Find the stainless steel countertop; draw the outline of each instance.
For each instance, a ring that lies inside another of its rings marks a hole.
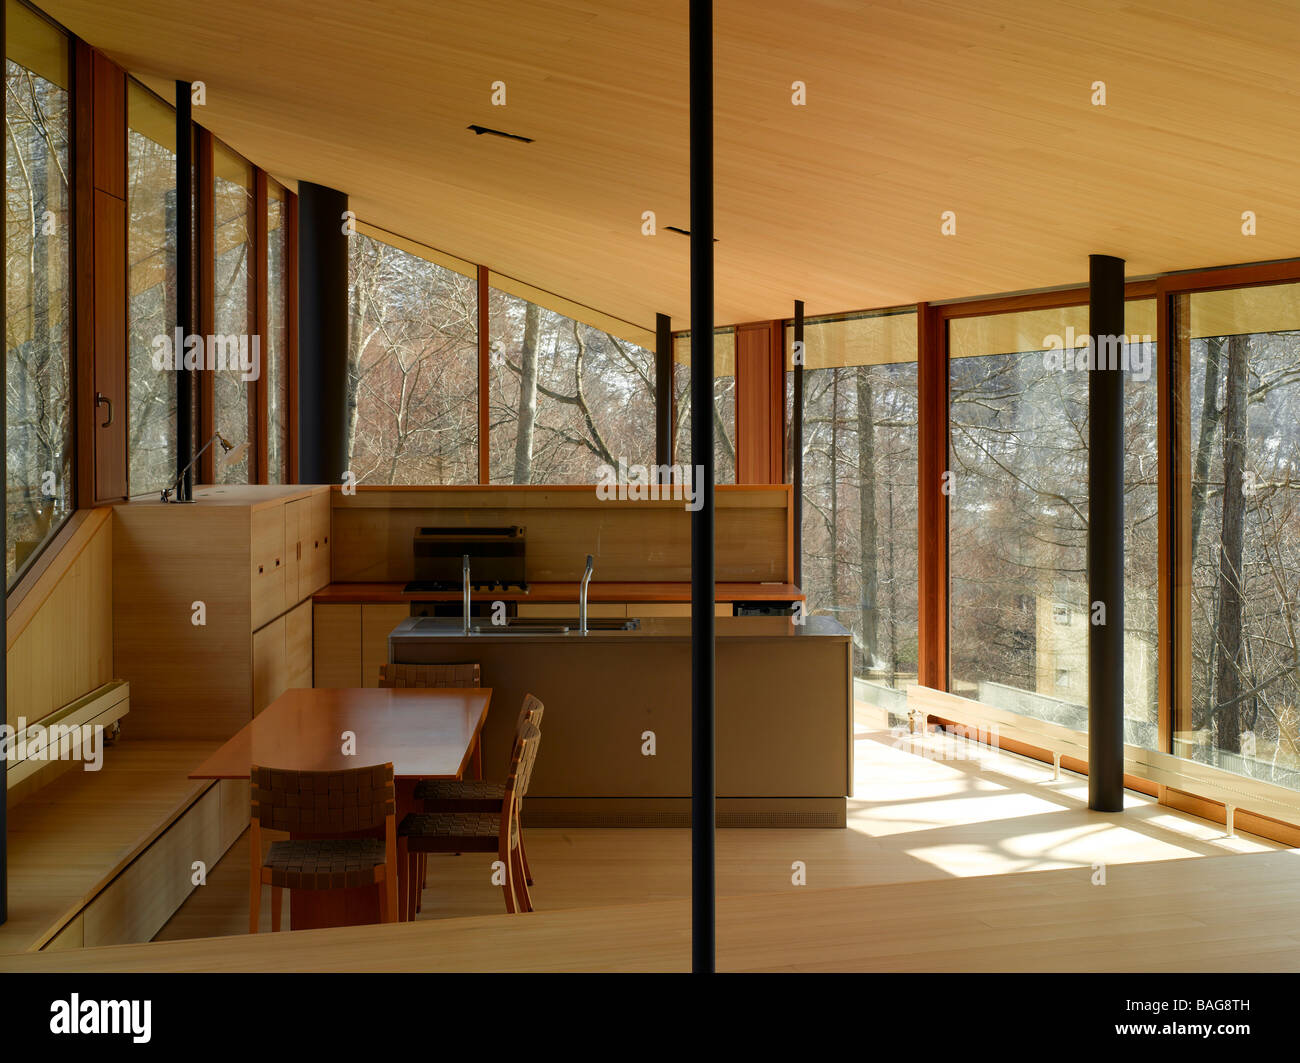
[[[454,642],[487,640],[512,643],[625,642],[629,640],[691,641],[691,620],[687,618],[644,618],[639,620],[639,627],[631,630],[590,630],[586,636],[579,633],[577,619],[556,620],[557,624],[571,626],[568,632],[541,632],[528,630],[472,631],[467,637],[462,631],[462,620],[455,617],[411,617],[398,624],[389,637],[391,643],[435,641]],[[809,616],[803,625],[795,625],[789,617],[715,617],[715,635],[718,640],[766,640],[800,638],[848,640],[851,633],[836,621],[825,616]],[[475,623],[486,623],[486,618],[476,618]]]

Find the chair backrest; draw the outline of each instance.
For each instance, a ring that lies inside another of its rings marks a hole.
[[[380,666],[380,686],[391,688],[462,688],[477,687],[481,685],[481,669],[479,663],[463,663],[459,664],[386,664]]]
[[[521,799],[527,791],[541,736],[540,730],[530,719],[521,723],[518,737],[515,743],[505,787],[505,805],[510,815],[515,815]]]
[[[387,817],[395,814],[394,768],[391,763],[338,771],[299,771],[253,766],[251,770],[252,818],[263,827],[276,830],[323,834],[356,832],[384,826]]]
[[[515,732],[515,743],[517,744],[523,732],[525,723],[531,721],[539,730],[544,712],[544,704],[532,694],[526,694],[517,721]]]

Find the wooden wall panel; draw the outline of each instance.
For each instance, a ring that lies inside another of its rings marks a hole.
[[[946,691],[948,674],[948,649],[947,497],[942,490],[944,474],[948,465],[948,374],[945,338],[946,323],[936,309],[923,303],[918,306],[918,381],[920,424],[918,451],[918,522],[919,526],[918,579],[918,683]]]
[[[32,724],[114,678],[112,588],[113,528],[109,509],[77,514],[74,531],[10,612],[7,634],[6,719],[12,726],[20,715]]]
[[[781,390],[783,382],[782,323],[776,321],[738,326],[736,332],[736,381],[737,483],[748,484],[780,483],[783,479],[784,461],[783,405]]]
[[[416,526],[524,525],[527,535],[527,579],[537,582],[578,580],[582,575],[586,553],[595,556],[594,580],[690,580],[690,515],[681,501],[623,501],[598,499],[594,488],[504,487],[486,488],[359,489],[354,496],[332,490],[332,577],[334,581],[393,581],[413,579],[412,541]],[[718,487],[716,495],[716,579],[720,582],[789,581],[790,560],[789,485]]]

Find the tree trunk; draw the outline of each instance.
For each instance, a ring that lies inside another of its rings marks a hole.
[[[863,673],[875,665],[878,648],[878,575],[874,417],[874,404],[869,367],[860,365],[856,370],[859,491],[859,539],[861,570],[861,609]]]
[[[1208,490],[1208,479],[1213,438],[1220,418],[1218,407],[1218,384],[1222,367],[1223,337],[1208,339],[1201,417],[1192,473],[1191,502],[1191,556],[1195,558],[1200,529]]]
[[[518,484],[527,484],[531,482],[531,470],[537,408],[537,381],[538,373],[537,350],[540,315],[540,308],[529,301],[526,307],[524,336],[520,359],[520,393],[516,440],[513,483]]]
[[[833,615],[837,615],[839,606],[838,525],[838,510],[839,506],[838,487],[838,471],[839,387],[841,370],[837,367],[832,372],[831,428],[830,441],[830,524],[829,547],[830,561],[829,608]]]
[[[1246,337],[1239,335],[1229,338],[1223,420],[1224,424],[1223,457],[1224,481],[1217,623],[1216,738],[1219,750],[1239,753],[1241,706],[1239,699],[1243,685],[1244,647],[1242,633],[1243,610],[1242,561],[1246,502],[1243,489],[1246,454],[1248,370]]]

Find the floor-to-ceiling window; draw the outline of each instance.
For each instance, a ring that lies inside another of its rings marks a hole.
[[[356,415],[349,427],[349,467],[358,482],[372,484],[464,484],[478,481],[478,425],[477,294],[473,267],[454,269],[437,261],[433,252],[410,245],[409,251],[358,232],[349,236],[349,385],[354,391]]]
[[[176,474],[175,440],[176,374],[170,368],[157,368],[157,350],[173,350],[177,308],[176,285],[177,240],[175,114],[170,106],[134,80],[128,80],[127,180],[128,184],[128,363],[129,404],[127,438],[130,492],[136,494],[158,491],[172,483]]]
[[[214,329],[217,350],[207,352],[213,365],[225,350],[225,367],[213,368],[215,427],[235,448],[246,441],[250,446],[246,456],[232,465],[217,461],[216,481],[222,483],[246,483],[252,481],[250,458],[255,451],[257,422],[254,375],[264,371],[265,349],[253,365],[252,306],[254,272],[251,268],[253,245],[254,178],[252,165],[219,141],[213,144],[214,187],[213,192],[214,261]]]
[[[917,321],[914,309],[809,319],[804,326],[804,352],[802,586],[811,613],[831,615],[853,633],[855,674],[860,678],[858,697],[902,712],[900,689],[917,678],[917,474],[918,452]],[[787,369],[787,424],[792,421],[792,371]],[[792,328],[786,327],[787,367],[791,358]]]
[[[69,41],[63,33],[22,5],[6,0],[6,92],[5,199],[7,415],[6,461],[7,503],[6,580],[9,586],[74,509],[72,394],[70,330],[70,142]]]
[[[735,329],[727,327],[714,330],[714,479],[717,484],[734,483],[736,478]],[[674,463],[683,466],[692,464],[691,433],[691,334],[687,332],[673,336],[673,381],[672,454]]]
[[[266,288],[267,324],[262,346],[265,360],[267,408],[267,477],[270,484],[281,484],[288,480],[288,439],[289,379],[288,366],[287,209],[285,188],[268,178],[266,227],[267,239]]]
[[[950,444],[948,477],[949,683],[952,692],[1081,730],[1087,729],[1089,627],[1107,621],[1089,600],[1086,561],[1088,522],[1088,375],[1086,367],[1087,307],[1078,306],[954,318],[948,323]],[[1126,365],[1125,434],[1125,738],[1133,744],[1156,745],[1158,506],[1154,303],[1146,300],[1129,302],[1123,356]]]
[[[490,295],[490,478],[493,483],[538,484],[592,484],[600,480],[600,467],[620,463],[653,465],[655,450],[655,363],[653,351],[632,340],[548,308],[526,297],[493,286]]]
[[[1300,284],[1292,283],[1198,292],[1177,296],[1172,320],[1176,329],[1182,464],[1189,473],[1180,485],[1180,511],[1187,523],[1190,586],[1180,586],[1178,608],[1190,609],[1190,644],[1180,655],[1190,669],[1190,704],[1180,705],[1173,736],[1173,752],[1232,771],[1300,788]]]

